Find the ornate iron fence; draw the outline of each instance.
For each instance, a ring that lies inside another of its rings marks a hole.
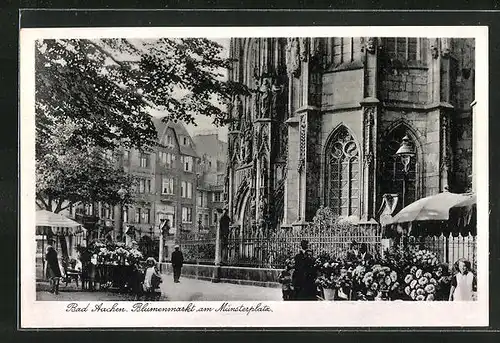
[[[350,248],[350,244],[354,241],[360,244],[365,243],[371,255],[377,256],[383,253],[381,230],[376,226],[364,226],[360,225],[345,231],[311,232],[286,229],[266,233],[262,230],[258,229],[251,233],[241,235],[239,227],[231,229],[228,239],[221,242],[222,261],[224,265],[264,268],[284,268],[286,259],[291,258],[299,251],[301,240],[308,240],[314,255],[325,253],[336,256],[343,254]],[[477,270],[477,248],[475,236],[442,236],[409,237],[405,240],[400,240],[398,244],[407,244],[415,249],[425,249],[436,253],[442,263],[453,265],[459,258],[464,258],[470,261],[474,269]],[[215,260],[215,251],[216,239],[215,234],[184,234],[179,241],[186,263],[213,264]]]
[[[408,244],[416,249],[420,250],[425,249],[436,253],[441,263],[447,263],[450,267],[459,259],[464,258],[471,262],[473,269],[477,271],[477,244],[476,237],[469,234],[468,236],[463,236],[460,234],[457,236],[440,234],[440,236],[409,237]]]
[[[286,259],[291,258],[300,250],[300,241],[305,240],[309,241],[309,246],[315,256],[321,253],[328,253],[331,255],[339,255],[345,252],[350,248],[350,244],[354,241],[360,244],[365,243],[370,253],[374,255],[378,255],[382,253],[382,246],[381,241],[382,237],[380,229],[375,226],[362,226],[360,225],[343,232],[336,232],[332,231],[324,232],[318,232],[296,231],[285,229],[278,230],[277,232],[267,233],[257,230],[250,234],[245,234],[241,235],[238,228],[231,230],[227,244],[227,252],[224,257],[224,251],[225,247],[223,247],[223,262],[228,265],[239,266],[267,268],[283,268],[285,264]]]
[[[208,264],[214,264],[215,258],[215,252],[216,238],[215,234],[211,233],[207,234],[194,234],[182,234],[178,241],[180,246],[183,253],[185,263]]]

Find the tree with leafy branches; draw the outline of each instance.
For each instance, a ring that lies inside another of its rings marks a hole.
[[[35,86],[37,202],[41,207],[57,212],[72,204],[101,201],[112,204],[130,199],[120,199],[117,190],[124,187],[130,192],[133,181],[113,159],[104,158],[109,152],[114,153],[121,147],[148,150],[158,144],[157,133],[150,114],[152,107],[165,113],[164,121],[179,121],[194,124],[197,114],[213,117],[213,123],[218,126],[226,124],[229,118],[224,105],[230,102],[233,96],[250,94],[244,86],[225,80],[222,71],[229,68],[233,61],[221,56],[222,46],[215,42],[204,38],[170,38],[146,40],[116,39],[47,39],[37,41],[35,49]]]

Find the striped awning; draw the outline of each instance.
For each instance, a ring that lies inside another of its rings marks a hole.
[[[81,225],[81,224],[68,218],[61,214],[57,214],[46,210],[41,210],[36,212],[36,234],[40,234],[44,235],[51,231],[55,235],[72,235],[84,232],[85,231]]]

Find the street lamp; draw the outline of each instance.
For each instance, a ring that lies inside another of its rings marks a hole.
[[[120,235],[122,241],[124,241],[125,237],[123,230],[123,204],[127,191],[122,184],[121,186],[117,193],[120,199],[119,206],[118,216],[117,220],[118,224],[118,228]]]
[[[402,204],[403,208],[405,207],[406,185],[411,159],[416,155],[411,145],[409,137],[405,135],[402,140],[400,147],[397,151],[395,155],[401,159],[403,166],[403,185],[402,200]]]

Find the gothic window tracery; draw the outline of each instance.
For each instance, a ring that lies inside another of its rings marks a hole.
[[[342,126],[337,131],[331,139],[327,147],[326,154],[326,204],[335,212],[340,216],[359,215],[359,196],[360,176],[359,149],[353,137],[349,132],[346,127]]]
[[[383,46],[384,50],[388,56],[392,59],[400,61],[418,61],[425,62],[426,50],[426,46],[423,40],[419,38],[405,37],[398,37],[394,38],[382,38]]]

